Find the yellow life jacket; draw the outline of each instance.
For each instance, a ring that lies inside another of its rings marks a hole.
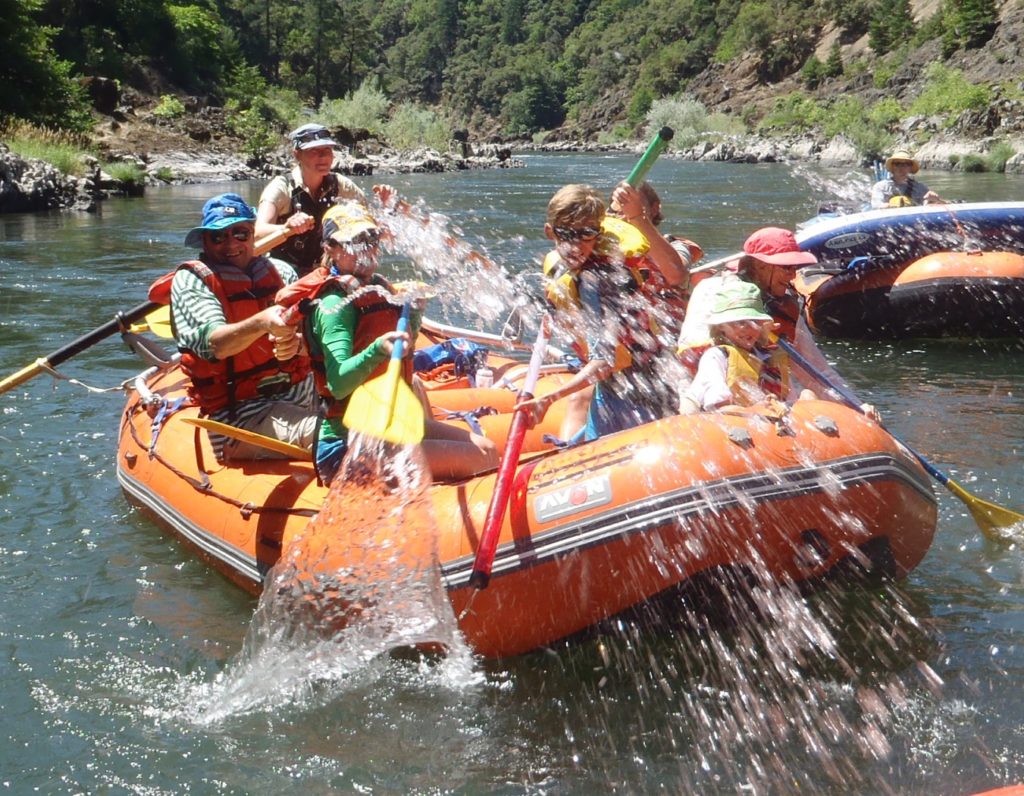
[[[553,250],[546,255],[542,267],[545,278],[545,292],[548,300],[556,311],[561,315],[566,329],[582,330],[578,284],[579,271],[569,268],[562,260],[557,251]],[[643,285],[644,277],[635,262],[649,249],[649,243],[643,233],[627,222],[607,215],[602,223],[602,234],[595,246],[595,255],[603,258],[610,249],[619,249],[622,253],[625,264],[638,288]],[[632,365],[632,356],[628,348],[621,343],[616,346],[613,368],[617,371]],[[588,354],[587,345],[581,334],[576,334],[573,346],[578,356],[586,362]],[[653,319],[649,317],[648,322],[653,325]]]
[[[709,348],[720,347],[728,357],[726,380],[737,406],[750,406],[756,404],[767,393],[783,401],[789,391],[789,357],[782,348],[777,345],[777,337],[771,333],[769,345],[757,347],[760,353],[748,352],[728,344],[716,344],[709,339],[705,342],[680,347],[677,352],[682,363],[692,374],[696,373],[700,358]]]

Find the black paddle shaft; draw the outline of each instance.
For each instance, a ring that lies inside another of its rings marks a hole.
[[[125,313],[119,313],[115,318],[86,334],[67,344],[46,357],[47,363],[52,366],[56,366],[112,335],[164,305],[154,302],[147,302],[141,304]]]

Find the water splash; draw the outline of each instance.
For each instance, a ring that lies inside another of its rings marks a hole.
[[[288,704],[307,709],[336,697],[347,681],[364,677],[378,658],[396,650],[416,651],[438,661],[435,677],[463,684],[474,681],[472,655],[460,636],[440,575],[437,546],[438,538],[429,492],[430,478],[417,447],[395,446],[353,434],[352,448],[318,515],[294,538],[286,539],[282,555],[269,574],[241,653],[213,684],[191,719],[204,725],[256,710],[271,711]]]

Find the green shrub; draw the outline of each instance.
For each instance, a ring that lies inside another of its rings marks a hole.
[[[829,78],[838,77],[842,75],[844,71],[840,44],[837,39],[831,46],[828,57],[824,65],[823,70],[824,76]]]
[[[697,100],[688,96],[656,99],[646,115],[646,137],[650,138],[665,125],[672,128],[675,134],[671,145],[681,149],[694,145],[702,133],[708,132],[708,116],[705,106]]]
[[[992,147],[986,157],[988,170],[995,172],[1001,173],[1005,172],[1007,162],[1017,153],[1011,144],[1005,141],[998,141]]]
[[[281,127],[294,128],[303,122],[304,103],[300,95],[295,90],[279,87],[270,87],[264,97],[263,104],[264,112],[269,114],[271,118],[277,121]]]
[[[169,183],[173,182],[176,178],[174,171],[169,166],[163,166],[156,170],[153,176],[157,179],[164,182]]]
[[[887,130],[891,129],[903,118],[904,112],[903,106],[898,100],[893,97],[886,97],[872,105],[868,112],[867,118],[869,122],[876,126]]]
[[[822,114],[822,108],[810,97],[802,92],[798,91],[776,98],[771,109],[758,126],[758,130],[770,132],[804,132],[812,129],[818,122]]]
[[[159,103],[153,110],[153,114],[159,117],[170,119],[181,117],[185,114],[185,106],[175,95],[162,95]]]
[[[824,76],[824,65],[817,56],[812,54],[805,63],[800,71],[800,77],[806,87],[810,89],[816,88],[821,82]]]
[[[389,143],[397,149],[407,150],[425,146],[444,152],[451,138],[451,126],[437,114],[434,110],[406,102],[399,105],[385,125],[384,133]]]
[[[988,171],[988,165],[986,160],[983,156],[971,153],[963,156],[960,161],[960,166],[963,171],[969,173],[980,173]]]
[[[913,115],[947,115],[951,122],[964,111],[986,109],[991,103],[991,91],[987,86],[975,85],[968,82],[959,69],[951,68],[939,63],[933,63],[925,71],[926,83],[920,95],[912,103],[908,111]]]
[[[83,135],[41,127],[25,122],[15,122],[6,126],[3,131],[3,139],[12,152],[24,158],[37,159],[51,164],[64,174],[68,175],[81,176],[85,170],[83,162],[84,156],[91,154],[88,148],[87,140]]]
[[[366,81],[355,91],[350,99],[330,99],[321,104],[320,110],[316,115],[316,120],[329,127],[343,126],[352,129],[366,129],[373,133],[383,132],[390,104],[386,94]]]
[[[948,156],[948,161],[952,167],[954,167],[959,163],[961,159],[961,155],[953,153]]]
[[[642,121],[652,106],[655,98],[652,91],[648,88],[644,87],[640,87],[634,93],[631,99],[627,114],[629,121],[636,124]]]
[[[280,143],[280,138],[271,123],[264,115],[262,104],[241,111],[229,112],[228,117],[228,128],[242,139],[242,150],[250,160],[261,160]]]
[[[115,180],[122,183],[129,189],[144,186],[146,178],[146,170],[137,164],[128,162],[119,161],[117,162],[107,162],[101,164],[101,169],[108,174]]]

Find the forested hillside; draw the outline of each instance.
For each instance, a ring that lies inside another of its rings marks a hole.
[[[92,124],[89,99],[80,77],[115,78],[120,86],[163,99],[160,108],[168,116],[226,105],[238,133],[256,142],[279,131],[310,107],[351,124],[404,114],[411,123],[468,129],[480,137],[524,137],[555,129],[588,137],[634,134],[661,100],[695,97],[711,110],[726,110],[749,131],[775,112],[808,100],[825,111],[834,98],[855,91],[877,94],[860,108],[881,128],[898,121],[902,109],[875,104],[919,78],[926,60],[963,59],[987,45],[1000,27],[1000,16],[1019,22],[1021,0],[942,0],[938,5],[898,0],[196,0],[0,0],[0,118],[84,131]],[[992,64],[1018,70],[1016,83],[997,71],[983,82],[1001,96],[1022,94],[1015,34],[1006,55],[992,54]],[[734,78],[750,96],[770,97],[772,102],[735,102]],[[360,106],[370,106],[360,118],[350,102],[361,87]],[[993,96],[964,99],[972,108]]]

